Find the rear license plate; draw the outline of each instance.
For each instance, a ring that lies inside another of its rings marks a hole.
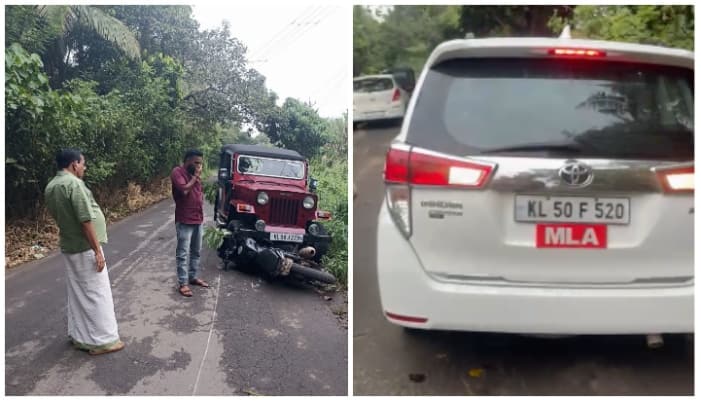
[[[270,240],[273,241],[278,241],[291,242],[302,243],[303,241],[303,234],[280,233],[271,232],[270,235]]]
[[[607,248],[607,226],[602,224],[594,225],[572,224],[536,224],[536,248]]]
[[[519,222],[532,222],[597,223],[625,225],[630,224],[630,198],[578,197],[552,196],[521,195],[515,195],[515,220]]]

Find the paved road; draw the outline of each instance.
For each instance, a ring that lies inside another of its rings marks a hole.
[[[220,262],[215,253],[204,248],[202,260],[203,278],[213,286],[209,290],[193,286],[194,297],[186,299],[177,293],[174,262],[175,236],[172,201],[167,200],[137,215],[110,226],[108,232],[110,243],[105,248],[121,338],[128,345],[122,352],[94,357],[71,348],[66,336],[64,264],[58,254],[14,269],[6,273],[5,363],[6,395],[237,395],[252,394],[275,395],[347,395],[347,331],[334,313],[334,308],[343,307],[342,294],[333,294],[333,301],[327,301],[313,289],[281,283],[266,283],[254,275],[236,271],[222,271]]]
[[[380,307],[375,268],[376,242],[376,218],[383,196],[382,172],[384,153],[398,131],[398,127],[384,124],[361,128],[354,132],[354,175],[358,190],[354,206],[354,321],[354,360],[353,385],[355,395],[665,395],[693,395],[693,342],[684,336],[667,337],[665,348],[650,351],[644,347],[644,338],[637,336],[587,336],[558,339],[542,339],[512,335],[444,332],[411,335],[384,320]]]

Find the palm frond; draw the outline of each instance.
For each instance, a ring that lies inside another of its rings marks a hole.
[[[80,21],[93,29],[101,36],[105,39],[113,43],[123,51],[127,56],[133,60],[140,60],[140,46],[133,32],[127,26],[117,19],[107,14],[95,6],[75,5],[70,7],[75,13]]]
[[[77,17],[71,6],[60,5],[37,5],[36,8],[38,15],[45,19],[51,28],[56,30],[57,34],[62,35],[71,30],[73,25],[76,21]]]

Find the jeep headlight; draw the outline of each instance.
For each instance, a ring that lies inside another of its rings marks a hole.
[[[258,193],[257,198],[257,203],[261,205],[264,205],[268,203],[269,199],[269,197],[267,193],[262,191]]]
[[[314,207],[315,203],[314,198],[310,196],[306,196],[303,201],[303,207],[306,209],[311,209]]]

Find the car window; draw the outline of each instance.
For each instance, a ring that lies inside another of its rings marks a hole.
[[[410,124],[407,140],[413,144],[444,152],[463,155],[475,155],[495,149],[539,144],[570,145],[580,150],[577,157],[688,160],[693,159],[693,71],[689,69],[641,64],[586,60],[518,59],[455,59],[444,62],[430,70],[420,91]],[[564,155],[554,150],[549,154],[557,158]]]
[[[304,170],[305,166],[303,162],[295,160],[278,159],[244,155],[240,155],[237,160],[237,169],[239,173],[264,176],[298,179],[303,179],[305,174]]]
[[[356,80],[353,82],[354,88],[354,93],[367,93],[385,91],[390,90],[394,88],[394,84],[392,79],[386,78],[366,78],[368,79]]]

